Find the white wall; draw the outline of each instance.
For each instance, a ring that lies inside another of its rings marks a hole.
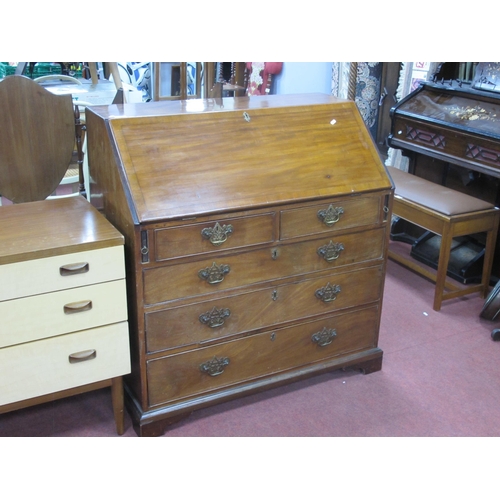
[[[312,93],[317,92],[331,94],[332,62],[284,62],[282,70],[280,74],[274,77],[272,93],[279,94]]]

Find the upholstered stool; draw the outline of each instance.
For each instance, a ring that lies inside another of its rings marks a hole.
[[[439,311],[443,301],[479,291],[483,298],[487,297],[500,216],[500,210],[490,203],[445,187],[391,167],[389,171],[395,185],[395,193],[393,205],[393,214],[441,236],[441,242],[437,269],[437,273],[433,273],[426,268],[416,263],[410,258],[397,254],[389,248],[388,257],[402,264],[436,283],[433,309]],[[486,232],[486,240],[481,283],[465,287],[461,287],[449,282],[446,278],[453,238],[482,232]]]

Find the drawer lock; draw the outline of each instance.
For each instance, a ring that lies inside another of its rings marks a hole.
[[[201,364],[199,368],[202,373],[205,373],[211,376],[218,376],[224,372],[225,367],[229,365],[229,358],[226,357],[218,359],[215,355],[213,359]]]

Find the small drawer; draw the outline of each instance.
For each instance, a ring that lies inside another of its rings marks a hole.
[[[8,264],[0,266],[0,301],[23,297],[98,283],[125,278],[124,249],[121,245],[107,248],[26,261]]]
[[[266,249],[232,255],[218,255],[210,259],[144,270],[144,299],[146,304],[154,304],[186,297],[193,297],[253,284],[267,282],[280,278],[339,268],[346,265],[366,262],[383,258],[384,227],[361,233],[345,234],[340,237],[285,244]],[[327,259],[329,248],[336,243],[342,245],[343,249],[336,258]]]
[[[128,321],[116,324],[52,338],[11,347],[0,349],[0,405],[8,404],[83,385],[100,381],[130,373],[129,337]]]
[[[274,238],[274,213],[270,213],[256,216],[222,219],[156,230],[155,235],[156,261],[160,261],[180,257],[184,257],[203,253],[245,247],[272,242]]]
[[[326,202],[320,205],[310,206],[282,211],[280,217],[280,240],[332,231],[337,231],[380,223],[381,196],[366,196],[364,197],[346,197]]]
[[[221,340],[229,336],[265,328],[282,323],[314,316],[376,301],[381,293],[383,275],[381,266],[361,270],[287,284],[247,293],[237,294],[223,298],[186,306],[152,312],[145,315],[146,345],[148,353],[177,348],[183,348]],[[325,291],[328,286],[334,293],[329,300],[323,300]]]
[[[149,405],[153,406],[177,401],[189,397],[206,394],[219,389],[243,383],[264,376],[274,375],[284,371],[302,367],[315,362],[369,349],[376,345],[378,326],[378,306],[369,308],[301,324],[293,327],[269,331],[249,337],[184,353],[151,360],[147,364]]]
[[[0,347],[19,344],[45,338],[127,320],[127,308],[125,279],[109,282],[12,300],[0,302],[0,317],[4,326],[0,331]]]

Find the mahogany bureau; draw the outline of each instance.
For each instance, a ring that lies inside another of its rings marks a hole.
[[[125,397],[137,434],[147,436],[161,435],[169,425],[194,410],[311,375],[341,368],[357,368],[367,373],[381,369],[382,353],[378,341],[393,187],[355,104],[320,94],[288,96],[266,96],[117,105],[89,108],[87,119],[92,202],[125,236],[131,330],[132,373],[125,378]]]
[[[0,206],[0,413],[6,412],[111,385],[112,400],[117,432],[124,433],[123,375],[130,372],[129,336],[127,314],[123,236],[82,196]]]

